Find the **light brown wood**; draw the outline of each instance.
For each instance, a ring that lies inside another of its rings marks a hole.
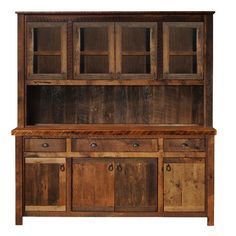
[[[26,205],[25,207],[25,211],[43,211],[41,212],[50,211],[64,211],[66,210],[66,206],[32,206]]]
[[[191,163],[165,163],[164,166],[164,211],[170,211],[174,212],[175,211],[205,211],[205,163],[197,163],[193,162]]]
[[[51,163],[64,164],[66,163],[66,160],[63,158],[39,158],[41,157],[33,158],[27,157],[26,159],[25,157],[25,162],[26,164],[33,163],[39,163],[37,164],[43,163],[47,164]]]
[[[158,159],[158,183],[158,212],[163,212],[164,208],[164,157],[163,159],[164,154],[164,150],[163,148],[164,144],[164,140],[163,138],[159,138],[158,140],[158,144],[159,148],[160,156]]]

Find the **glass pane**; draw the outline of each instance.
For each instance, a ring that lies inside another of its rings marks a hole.
[[[108,73],[109,71],[108,57],[106,56],[81,56],[80,65],[80,73]]]
[[[43,27],[41,28],[34,28],[34,51],[60,51],[61,49],[61,42],[60,27]]]
[[[196,56],[170,56],[170,73],[193,73],[193,74],[197,73],[197,69]]]
[[[192,28],[176,27],[170,27],[170,33],[169,37],[170,51],[196,51],[197,32],[196,28]]]
[[[108,50],[108,29],[104,27],[103,28],[98,27],[100,28],[81,28],[80,33],[80,37],[81,51],[88,50]]]
[[[122,51],[150,51],[150,29],[148,28],[139,28],[123,27],[122,30]]]
[[[150,73],[150,56],[122,56],[122,73]]]
[[[61,67],[61,60],[60,56],[34,56],[33,71],[34,74],[41,74],[45,73],[46,74],[61,73],[60,69]]]

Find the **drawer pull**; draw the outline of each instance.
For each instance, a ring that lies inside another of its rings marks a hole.
[[[42,146],[44,148],[48,148],[49,146],[49,144],[47,143],[43,143]]]
[[[89,145],[93,148],[96,148],[97,146],[97,144],[96,143],[92,143]]]
[[[108,170],[111,171],[113,171],[113,164],[111,162],[108,166]]]
[[[63,164],[60,165],[60,169],[63,173],[65,170],[65,165]]]
[[[118,163],[117,167],[117,171],[120,172],[122,171],[122,166]]]
[[[188,147],[188,144],[187,143],[183,143],[180,145],[184,148]]]
[[[141,145],[138,143],[133,143],[133,145],[131,145],[135,148],[139,147]]]
[[[171,170],[171,166],[168,164],[166,167],[166,171],[170,172]]]

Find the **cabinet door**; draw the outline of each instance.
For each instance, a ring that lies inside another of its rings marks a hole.
[[[74,79],[112,79],[114,71],[114,23],[106,23],[102,22],[94,23],[90,23],[74,23],[74,27],[73,31],[74,37]]]
[[[148,22],[142,23],[127,23],[121,22],[116,24],[116,68],[117,78],[124,79],[156,79],[156,74],[157,66],[156,68],[157,60],[157,24]]]
[[[114,165],[113,160],[108,159],[104,158],[100,159],[82,158],[73,159],[72,176],[72,211],[114,211]]]
[[[25,158],[25,174],[24,178],[25,182],[24,194],[25,204],[25,211],[66,211],[66,167],[65,158]]]
[[[165,160],[164,169],[164,211],[173,212],[199,211],[205,211],[205,165],[204,160],[193,160],[186,158],[178,159]]]
[[[67,69],[67,56],[66,58],[67,50],[67,38],[66,23],[61,23],[51,22],[49,23],[45,22],[31,22],[27,24],[27,79],[66,79]]]
[[[115,192],[115,211],[156,211],[157,207],[157,160],[152,158],[142,159],[132,159],[120,159],[116,160]]]
[[[163,68],[163,74],[164,78],[177,79],[203,79],[203,23],[199,22],[167,22],[163,24],[163,61],[164,59]]]

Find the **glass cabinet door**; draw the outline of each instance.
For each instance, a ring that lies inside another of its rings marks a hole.
[[[66,41],[67,37],[66,30],[66,23],[45,23],[43,22],[37,23],[28,23],[27,26],[27,79],[66,79],[67,68],[66,55],[67,50]]]
[[[118,79],[156,79],[156,62],[157,34],[157,23],[133,23],[122,23],[116,23],[116,27],[115,31],[116,37],[116,71]]]
[[[163,77],[173,79],[202,79],[203,75],[203,23],[197,22],[168,22],[163,24]]]
[[[114,74],[114,23],[105,23],[101,22],[97,23],[89,23],[74,23],[74,28],[74,79],[109,79],[113,78]]]

